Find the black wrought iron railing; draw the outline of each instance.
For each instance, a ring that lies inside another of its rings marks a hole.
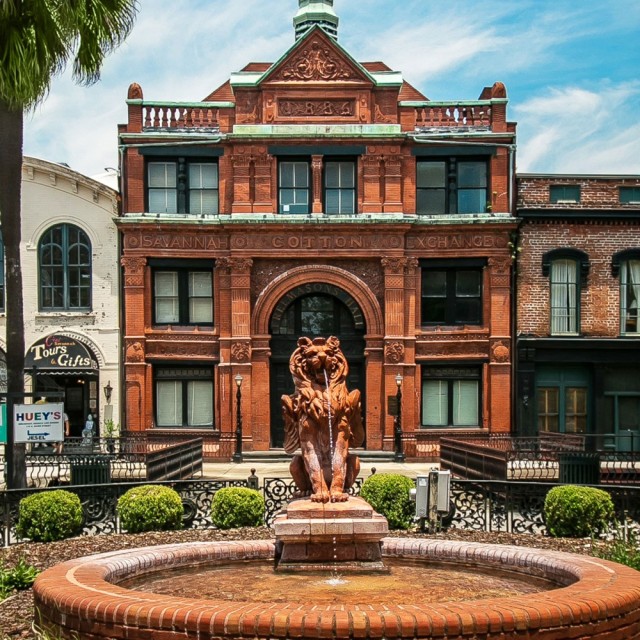
[[[546,534],[543,514],[544,500],[551,485],[543,483],[452,479],[451,484],[451,508],[445,525],[455,528],[471,530],[531,534]],[[185,511],[183,523],[186,528],[214,528],[211,517],[211,505],[216,492],[222,488],[232,486],[253,487],[257,484],[265,499],[265,525],[271,525],[276,515],[290,500],[294,491],[293,481],[289,478],[268,477],[260,479],[253,476],[244,480],[205,479],[156,483],[171,487],[181,496]],[[82,535],[108,534],[122,531],[116,510],[118,497],[138,483],[118,483],[113,484],[75,486],[67,488],[78,495],[83,506],[84,520]],[[20,542],[16,529],[20,499],[39,491],[52,491],[48,488],[0,491],[0,542],[6,546]],[[617,520],[640,535],[640,487],[615,485],[601,487],[612,496]],[[359,478],[351,491],[355,494],[359,493],[363,479]]]
[[[555,434],[549,433],[536,437],[512,437],[507,434],[468,434],[458,437],[441,437],[440,442],[440,462],[443,468],[448,469],[456,476],[467,479],[478,479],[581,483],[594,484],[640,484],[640,450],[626,450],[622,444],[626,435],[611,436],[604,434]],[[615,439],[615,446],[607,448],[603,446],[608,440],[604,436]]]
[[[117,438],[95,438],[88,440],[81,438],[66,438],[62,453],[54,453],[51,446],[31,447],[26,454],[26,483],[29,488],[39,488],[83,484],[102,484],[110,482],[129,482],[141,480],[169,480],[186,479],[201,475],[203,466],[203,438],[177,439],[173,437],[159,437],[142,434]],[[0,489],[4,488],[5,463],[3,449],[0,453]]]

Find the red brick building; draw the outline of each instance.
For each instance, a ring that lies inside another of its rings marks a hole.
[[[524,435],[536,435],[543,431],[596,434],[591,440],[599,449],[640,450],[640,326],[638,312],[640,297],[640,176],[518,175],[518,214],[521,219],[517,265],[517,414],[519,431]]]
[[[407,456],[431,457],[438,434],[464,431],[509,432],[511,427],[512,262],[515,126],[506,119],[507,93],[501,82],[483,90],[478,100],[433,102],[382,62],[356,62],[337,40],[338,22],[330,0],[300,0],[294,45],[276,63],[250,63],[202,101],[189,103],[147,101],[139,85],[128,88],[128,122],[120,127],[123,215],[120,220],[124,293],[124,366],[127,428],[203,435],[207,457],[228,456],[235,426],[236,375],[240,374],[244,450],[262,451],[282,446],[281,395],[293,391],[287,362],[299,336],[338,335],[352,368],[348,385],[362,390],[367,450],[392,450],[394,426],[387,399],[397,394],[396,377],[401,376],[403,431]]]

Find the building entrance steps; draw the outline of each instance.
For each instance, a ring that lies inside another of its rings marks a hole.
[[[241,463],[225,462],[203,462],[203,479],[243,480],[249,477],[253,468],[261,483],[264,478],[277,477],[290,478],[289,461],[267,461],[245,460]],[[420,475],[427,475],[431,469],[438,468],[438,464],[433,462],[407,463],[408,462],[398,463],[381,460],[382,461],[362,462],[359,477],[365,479],[371,475],[374,468],[376,474],[383,473],[392,473],[414,478]]]

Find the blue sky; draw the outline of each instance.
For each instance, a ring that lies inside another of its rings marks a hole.
[[[506,85],[509,99],[508,119],[518,122],[518,172],[640,174],[640,0],[410,0],[335,0],[334,7],[340,18],[340,43],[359,61],[383,60],[432,100],[477,100],[483,87],[500,80]],[[129,83],[140,83],[146,100],[199,101],[249,61],[275,62],[294,41],[292,21],[298,2],[294,0],[140,0],[140,11],[132,34],[122,47],[105,61],[101,82],[89,88],[74,86],[68,73],[55,79],[49,97],[25,121],[25,154],[68,164],[79,172],[94,176],[117,164],[117,124],[126,121],[126,96]]]

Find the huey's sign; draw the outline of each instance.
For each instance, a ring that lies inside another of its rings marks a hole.
[[[63,441],[64,423],[64,405],[60,403],[43,403],[45,404],[14,405],[14,431],[16,443],[53,442]]]

